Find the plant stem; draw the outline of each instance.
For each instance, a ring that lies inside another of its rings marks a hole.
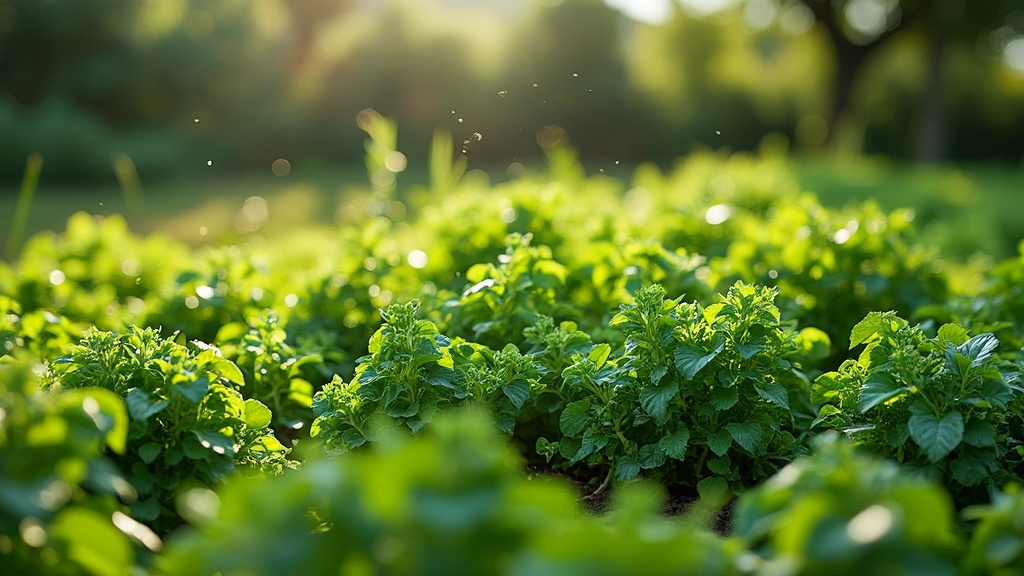
[[[5,252],[6,259],[12,261],[18,252],[26,230],[31,202],[36,191],[43,163],[43,156],[37,152],[33,152],[27,157],[25,170],[16,206],[14,217]]]

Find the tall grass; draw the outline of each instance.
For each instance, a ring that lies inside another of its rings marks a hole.
[[[33,152],[27,157],[26,166],[21,185],[12,224],[4,254],[6,259],[13,260],[15,256],[20,250],[20,246],[25,234],[31,205],[33,198],[37,189],[43,163],[43,156],[37,152]]]

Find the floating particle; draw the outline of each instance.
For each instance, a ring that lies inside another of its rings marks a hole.
[[[460,123],[463,123],[464,121],[464,119],[460,117],[456,120]]]
[[[199,123],[199,118],[194,118],[194,123]]]
[[[577,77],[579,76],[578,73],[573,73],[573,77]]]
[[[619,159],[618,161],[617,159],[614,163],[615,165],[619,165],[620,163]]]
[[[498,92],[498,95],[503,98],[508,96],[508,92],[507,90],[503,90]]]
[[[479,132],[474,132],[472,136],[477,141],[481,141],[482,139],[482,134]]]
[[[721,131],[720,130],[716,130],[715,133],[717,135],[721,135]]]
[[[208,160],[207,162],[207,166],[212,166],[213,163],[212,160]]]
[[[534,83],[531,85],[535,88],[536,88],[540,85],[538,83]]]

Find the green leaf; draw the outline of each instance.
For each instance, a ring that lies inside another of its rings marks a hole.
[[[257,400],[253,399],[246,399],[243,419],[247,427],[258,429],[263,429],[270,425],[272,418],[272,414],[269,408]]]
[[[787,391],[780,385],[776,383],[770,383],[763,387],[755,386],[756,391],[762,398],[787,410],[790,410],[789,400]]]
[[[995,433],[995,429],[989,422],[976,418],[972,418],[966,424],[964,430],[963,441],[968,444],[975,447],[991,447],[996,445]]]
[[[717,476],[703,478],[697,485],[697,489],[700,499],[717,501],[727,497],[729,492],[728,484],[725,479]]]
[[[841,379],[840,372],[828,372],[818,376],[811,385],[810,396],[811,403],[817,405],[827,404],[833,402],[838,401],[843,391],[846,387]]]
[[[138,450],[139,455],[144,463],[148,464],[154,461],[159,454],[163,451],[163,447],[161,444],[154,442],[149,442],[140,446]]]
[[[244,386],[245,384],[243,373],[234,362],[223,358],[218,358],[215,363],[214,366],[218,373],[229,382],[239,387]]]
[[[735,347],[745,361],[766,349],[766,345],[763,338],[762,338],[757,341],[750,343],[742,343],[736,342]]]
[[[131,572],[133,565],[133,551],[126,537],[113,524],[109,516],[83,507],[69,507],[59,514],[53,525],[51,536],[67,545],[67,555],[70,562],[86,569],[88,573],[100,576],[117,576]]]
[[[899,385],[891,374],[887,372],[876,372],[869,375],[868,379],[861,387],[859,403],[860,410],[863,414],[878,405],[900,397],[909,391],[909,387]]]
[[[725,426],[727,430],[734,441],[750,453],[755,454],[759,453],[761,449],[762,435],[761,425],[756,422],[748,422],[741,423],[731,423]]]
[[[737,404],[739,398],[737,388],[734,386],[728,388],[718,385],[716,385],[711,392],[709,401],[709,405],[716,410],[726,410]]]
[[[559,427],[563,434],[570,437],[580,437],[592,420],[591,403],[586,400],[580,400],[575,402],[569,403],[563,410],[559,418]]]
[[[911,438],[923,449],[931,462],[937,462],[946,456],[960,444],[963,438],[964,427],[963,418],[960,412],[954,410],[940,418],[931,413],[914,413],[907,422]]]
[[[799,331],[794,339],[794,341],[798,348],[801,356],[810,362],[816,362],[827,358],[831,353],[831,341],[828,335],[823,331],[817,328],[811,327],[806,327]]]
[[[721,456],[725,455],[728,450],[731,446],[733,441],[731,433],[727,430],[721,430],[715,433],[711,433],[707,435],[707,440],[708,446],[716,455]]]
[[[954,479],[959,483],[965,486],[974,486],[979,484],[991,476],[990,467],[994,468],[995,460],[995,455],[988,450],[984,450],[980,454],[976,452],[953,460],[950,464],[950,470]]]
[[[114,453],[125,454],[129,423],[128,413],[125,402],[119,395],[108,389],[96,387],[86,387],[80,389],[64,391],[61,397],[62,402],[79,406],[84,409],[97,425],[97,428],[104,432],[104,440]],[[95,408],[99,408],[99,412],[95,412]]]
[[[203,447],[210,450],[219,455],[226,455],[233,458],[234,452],[234,445],[233,440],[218,432],[204,431],[194,431],[193,433]]]
[[[684,460],[688,445],[690,434],[689,430],[684,427],[674,433],[659,440],[658,444],[661,450],[669,457],[678,460]]]
[[[675,362],[677,368],[687,379],[691,379],[704,367],[719,354],[724,347],[724,343],[720,343],[710,351],[706,351],[691,345],[684,344],[677,348],[674,354]]]
[[[517,380],[507,384],[502,387],[502,392],[512,403],[517,408],[522,408],[525,403],[529,398],[531,393],[529,384],[525,381],[521,380]]]
[[[618,481],[627,481],[637,477],[641,469],[638,457],[635,455],[623,455],[615,465],[614,476]]]
[[[725,476],[729,474],[732,470],[733,463],[730,457],[726,455],[718,458],[709,459],[707,462],[708,469],[718,475]]]
[[[659,444],[651,444],[640,447],[638,457],[638,461],[642,469],[654,469],[663,465],[666,460],[666,455],[661,449]]]
[[[210,387],[210,381],[205,377],[200,375],[195,381],[178,383],[172,387],[175,390],[192,403],[198,405],[203,399]]]
[[[169,404],[164,400],[153,401],[149,392],[136,388],[131,388],[125,398],[125,403],[129,413],[133,420],[143,421],[166,408]]]
[[[971,360],[971,367],[975,367],[979,366],[993,354],[998,347],[999,343],[998,339],[991,333],[984,333],[973,337],[966,342],[957,347],[957,351]]]
[[[965,342],[969,339],[969,334],[966,329],[956,324],[946,324],[938,328],[937,335],[940,340],[952,343],[955,347]]]
[[[906,321],[902,320],[893,312],[870,312],[864,319],[854,326],[851,332],[850,343],[851,349],[860,344],[868,342],[877,335],[893,333],[900,328],[906,326]]]
[[[588,354],[588,358],[595,363],[598,368],[601,368],[607,359],[611,352],[611,348],[609,344],[603,343],[594,346]]]
[[[654,418],[656,423],[660,426],[666,422],[668,417],[667,412],[669,403],[676,395],[678,391],[678,382],[672,380],[666,384],[658,386],[650,385],[643,387],[639,394],[639,400],[641,405],[645,412]]]

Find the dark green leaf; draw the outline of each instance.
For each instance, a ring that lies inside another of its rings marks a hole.
[[[591,403],[586,400],[581,400],[570,403],[563,409],[559,419],[559,427],[563,434],[570,437],[580,437],[590,423],[592,418]]]
[[[911,438],[923,449],[931,462],[937,462],[946,456],[962,442],[964,427],[962,415],[957,411],[953,411],[940,418],[931,413],[914,413],[907,422]]]
[[[998,347],[999,343],[998,339],[991,333],[984,333],[973,337],[966,342],[957,347],[957,351],[972,360],[971,366],[976,367],[980,365],[993,354]]]
[[[138,452],[143,462],[147,464],[152,463],[163,450],[163,446],[154,442],[149,442],[140,446]]]
[[[653,417],[658,425],[662,425],[666,422],[668,417],[667,412],[669,404],[678,391],[678,382],[672,380],[662,386],[649,385],[642,388],[639,394],[639,400],[642,407],[646,413]]]
[[[721,430],[715,433],[709,433],[707,436],[707,440],[708,446],[717,456],[724,456],[732,444],[732,436],[728,430]]]
[[[641,446],[639,450],[638,461],[642,469],[653,469],[662,466],[666,460],[666,455],[661,449],[658,443]]]
[[[957,482],[965,486],[976,486],[991,476],[991,472],[995,467],[995,455],[990,449],[980,451],[973,451],[953,460],[950,464],[950,471]]]
[[[963,441],[968,444],[975,447],[991,447],[996,445],[995,434],[995,429],[989,422],[976,418],[972,418],[965,425],[964,430]]]
[[[759,453],[761,449],[762,433],[761,425],[756,422],[748,422],[741,423],[729,423],[726,428],[734,441],[750,453],[755,454]]]
[[[685,457],[690,436],[689,429],[682,428],[674,433],[659,440],[658,444],[660,448],[667,456],[677,460],[683,460]]]
[[[675,363],[678,370],[688,379],[692,379],[695,375],[722,351],[724,344],[720,344],[712,350],[708,351],[687,344],[683,344],[674,352]]]
[[[143,390],[136,388],[132,388],[125,397],[125,403],[129,413],[134,420],[145,420],[164,409],[169,405],[167,401],[161,400],[154,401],[149,393]]]
[[[512,403],[517,408],[521,408],[529,398],[531,393],[529,384],[522,380],[516,380],[502,387],[502,392]]]
[[[716,410],[726,410],[733,407],[737,403],[739,398],[737,390],[735,386],[726,388],[717,384],[712,390],[710,396],[709,405]]]
[[[637,455],[625,455],[619,459],[615,466],[614,477],[620,481],[627,481],[636,477],[639,473],[641,469]]]
[[[718,458],[714,458],[707,461],[707,465],[708,469],[718,475],[725,476],[729,474],[732,470],[732,461],[730,457],[726,455]]]
[[[742,358],[745,360],[749,359],[765,349],[766,345],[763,338],[759,340],[749,343],[736,343],[735,345]]]
[[[210,386],[209,380],[205,376],[201,376],[190,382],[187,381],[175,384],[172,388],[183,396],[190,402],[197,405],[202,401]]]
[[[788,394],[782,386],[776,383],[770,383],[762,387],[754,385],[757,393],[767,401],[777,405],[787,410],[790,410]]]

